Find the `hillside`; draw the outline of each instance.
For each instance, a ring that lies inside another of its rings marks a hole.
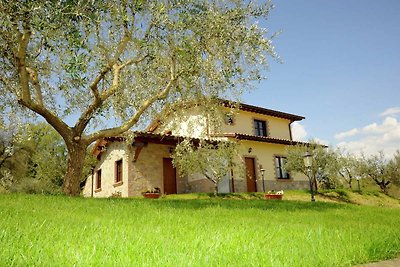
[[[357,191],[345,190],[339,189],[341,190],[321,190],[316,194],[315,198],[317,202],[325,202],[344,203],[369,206],[379,207],[400,208],[400,200],[376,191]],[[310,202],[310,196],[309,191],[295,190],[284,191],[284,200],[288,200]],[[227,194],[219,194],[219,198],[226,199],[263,199],[265,193],[231,193]],[[162,197],[166,199],[205,199],[214,198],[212,194],[207,194],[201,193],[199,194],[189,194],[169,195]]]
[[[316,201],[327,202],[349,203],[359,205],[374,206],[379,207],[379,206],[396,208],[400,208],[400,200],[390,196],[374,191],[365,191],[357,192],[359,191],[341,190],[328,190],[326,191],[322,191],[316,195]],[[309,201],[309,194],[303,191],[288,191],[285,199],[292,200],[300,200]]]

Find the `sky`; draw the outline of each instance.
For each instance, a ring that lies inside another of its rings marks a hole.
[[[283,31],[274,41],[275,48],[284,63],[270,62],[270,69],[266,74],[268,79],[255,84],[255,89],[242,97],[242,102],[304,116],[306,119],[293,124],[293,135],[296,140],[305,141],[315,139],[332,147],[340,147],[350,153],[371,155],[383,151],[389,158],[400,146],[400,0],[289,0],[275,0],[273,9],[267,22],[260,25],[268,28],[271,33]]]

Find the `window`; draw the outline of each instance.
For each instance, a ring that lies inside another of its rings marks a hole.
[[[254,120],[254,124],[255,134],[257,136],[267,136],[266,125],[266,121],[258,120]]]
[[[122,177],[123,172],[122,171],[123,163],[122,159],[115,162],[115,183],[119,183],[123,181],[122,180],[123,176]]]
[[[289,179],[290,177],[285,168],[286,161],[287,161],[286,157],[277,156],[275,157],[276,175],[278,179]]]
[[[96,189],[100,189],[101,187],[101,169],[99,169],[98,171],[97,169],[96,178]]]

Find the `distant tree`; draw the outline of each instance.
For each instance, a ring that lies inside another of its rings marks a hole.
[[[63,183],[63,178],[65,173],[66,167],[67,149],[61,137],[49,124],[43,122],[36,124],[29,124],[24,135],[25,141],[30,143],[34,150],[30,158],[30,164],[29,162],[30,171],[29,176],[34,179],[39,180],[48,185],[48,191],[59,191]]]
[[[190,139],[186,139],[177,146],[172,156],[174,165],[178,170],[181,176],[185,176],[193,174],[200,174],[202,175],[214,184],[214,194],[217,195],[219,182],[233,170],[236,175],[240,176],[243,171],[244,165],[239,155],[237,143],[225,141],[216,143],[211,143],[205,140],[200,141],[199,145],[194,145]]]
[[[309,177],[309,173],[308,169],[304,166],[304,156],[307,151],[312,154],[313,161],[312,165],[310,169],[311,177],[311,181],[314,190],[318,190],[317,182],[328,184],[332,184],[330,175],[334,167],[332,164],[334,161],[334,152],[330,150],[319,144],[317,144],[311,141],[309,145],[302,145],[290,146],[287,150],[287,155],[286,170],[289,172],[297,172],[302,173]]]
[[[24,125],[18,125],[13,128],[13,132],[7,134],[3,131],[0,132],[0,152],[2,152],[0,159],[0,179],[2,186],[8,190],[16,192],[28,192],[30,193],[43,192],[51,193],[60,192],[66,167],[66,159],[67,151],[64,142],[58,133],[47,123],[42,122],[35,124],[31,123]],[[88,175],[90,167],[93,163],[94,157],[88,153],[84,164],[85,175]]]
[[[389,161],[388,166],[388,171],[390,175],[391,179],[394,184],[400,185],[400,151],[398,150],[397,150],[392,159]]]
[[[7,124],[0,122],[0,185],[4,188],[9,189],[19,178],[24,177],[29,169],[29,164],[30,156],[33,152],[33,148],[30,144],[25,142],[21,136],[20,131],[20,125],[14,121]]]
[[[355,157],[349,154],[345,155],[344,153],[340,151],[336,151],[335,160],[333,167],[334,171],[336,171],[339,176],[339,178],[345,182],[351,190],[353,187],[352,183],[358,178],[359,178],[360,168],[359,160]]]
[[[381,152],[377,155],[373,155],[369,157],[363,156],[360,162],[360,173],[365,177],[372,179],[379,187],[383,193],[388,194],[389,185],[392,183],[392,176],[390,172],[389,163],[383,152]]]
[[[8,131],[4,131],[5,127],[2,128],[0,140],[0,150],[2,153],[0,157],[0,174],[3,187],[12,191],[24,191],[35,192],[39,190],[49,192],[59,190],[63,179],[63,174],[65,170],[66,149],[64,143],[60,136],[47,123],[40,123],[38,124],[28,124],[24,125],[20,124],[12,124],[8,125]]]
[[[165,104],[181,100],[195,99],[202,96],[217,97],[239,94],[252,81],[261,79],[261,70],[268,67],[267,57],[276,57],[270,37],[265,36],[268,31],[255,22],[266,19],[272,7],[270,0],[260,5],[253,2],[233,0],[223,1],[200,1],[196,0],[176,1],[139,1],[135,0],[111,1],[52,1],[48,0],[22,1],[0,0],[0,69],[0,107],[12,107],[18,104],[45,119],[62,137],[67,149],[67,168],[62,189],[66,194],[78,195],[86,151],[89,145],[98,139],[119,135],[158,113]],[[68,124],[66,118],[77,118],[73,125]]]

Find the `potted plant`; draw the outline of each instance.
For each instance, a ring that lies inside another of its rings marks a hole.
[[[161,189],[158,187],[154,187],[156,188],[144,190],[142,193],[142,195],[146,198],[156,199],[160,197],[161,195]]]
[[[278,191],[276,192],[273,190],[269,191],[264,196],[265,199],[273,199],[282,200],[282,198],[284,194],[283,190]]]

